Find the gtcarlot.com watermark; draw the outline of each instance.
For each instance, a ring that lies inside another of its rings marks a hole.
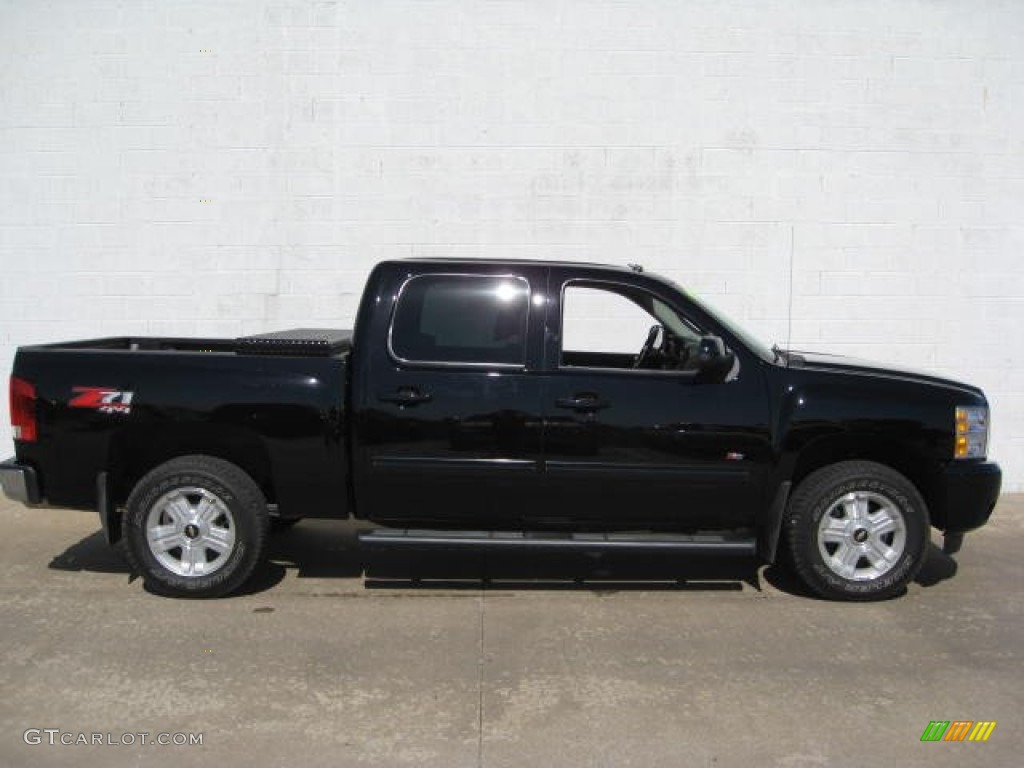
[[[147,745],[170,746],[202,746],[204,733],[174,733],[126,732],[122,733],[104,732],[74,732],[53,728],[28,728],[23,733],[23,741],[29,745],[68,746],[126,746]]]

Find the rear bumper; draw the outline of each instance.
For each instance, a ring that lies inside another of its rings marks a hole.
[[[12,458],[0,463],[0,487],[5,495],[10,499],[28,505],[37,505],[42,502],[37,475],[34,469],[30,466],[18,463],[16,459]]]
[[[977,463],[952,463],[947,466],[943,474],[943,513],[940,526],[946,533],[962,533],[981,527],[989,520],[1000,493],[1002,476],[1000,467],[991,461]]]

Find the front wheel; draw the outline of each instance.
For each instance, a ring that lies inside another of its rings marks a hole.
[[[128,499],[122,525],[128,559],[135,570],[141,573],[150,589],[163,594],[185,597],[214,597],[232,592],[248,579],[261,558],[266,544],[269,521],[265,500],[257,485],[244,471],[230,463],[213,457],[196,455],[177,458],[155,468],[139,481]]]
[[[826,467],[811,474],[798,487],[789,504],[786,517],[786,534],[793,563],[799,576],[814,591],[825,598],[845,600],[880,600],[899,594],[916,575],[924,560],[929,539],[929,524],[926,506],[917,489],[901,474],[886,466],[866,461],[847,461]]]

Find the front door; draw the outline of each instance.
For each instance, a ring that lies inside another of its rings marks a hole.
[[[725,374],[705,379],[698,372],[700,345],[707,332],[688,319],[677,295],[604,279],[589,281],[553,268],[549,293],[562,299],[551,303],[548,316],[548,359],[543,398],[545,427],[546,515],[573,527],[686,530],[749,526],[759,505],[771,454],[767,427],[768,402],[758,362],[740,356]]]

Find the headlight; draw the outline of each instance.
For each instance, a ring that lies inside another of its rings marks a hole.
[[[975,406],[968,407],[956,407],[955,412],[955,459],[982,459],[986,458],[989,429],[989,412],[987,407]]]

